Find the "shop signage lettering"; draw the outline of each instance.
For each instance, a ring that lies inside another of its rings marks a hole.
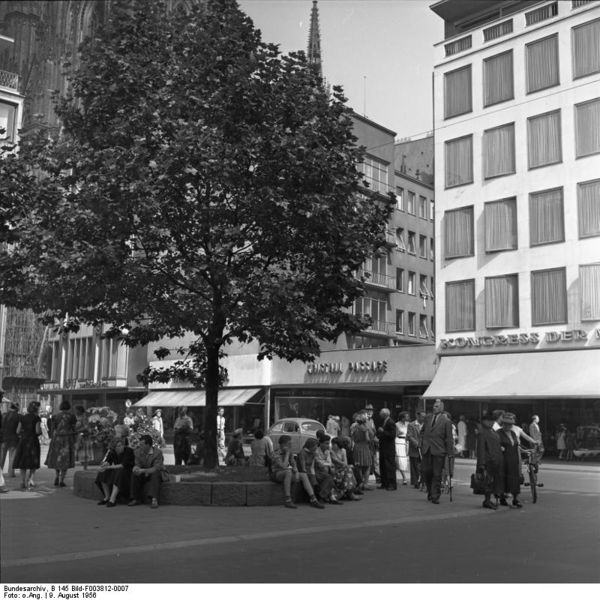
[[[356,361],[347,363],[347,372],[378,372],[383,373],[387,372],[387,361]],[[340,374],[344,372],[344,363],[340,362],[334,363],[309,363],[307,366],[307,374],[311,375],[316,374]]]
[[[109,387],[109,383],[104,381],[82,380],[67,380],[64,387],[67,389],[81,389],[98,388]]]
[[[583,330],[572,330],[568,331],[550,331],[543,334],[537,333],[523,333],[491,336],[447,338],[440,340],[440,349],[456,349],[498,346],[524,345],[531,344],[537,345],[542,339],[546,342],[551,344],[576,341],[586,341],[588,336],[587,332]],[[596,337],[600,338],[600,329],[596,329]]]

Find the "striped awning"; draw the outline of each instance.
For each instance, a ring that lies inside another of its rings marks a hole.
[[[152,391],[133,405],[133,407],[162,407],[160,408],[188,406],[189,407],[204,407],[206,404],[206,395],[204,390],[189,389],[187,390],[158,390]],[[225,389],[219,391],[218,406],[240,406],[244,405],[260,393],[263,388],[240,388],[238,389]]]

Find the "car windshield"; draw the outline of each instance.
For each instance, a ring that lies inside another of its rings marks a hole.
[[[324,430],[324,428],[320,423],[314,422],[304,422],[301,424],[301,428],[303,432],[315,432],[319,430]]]
[[[271,428],[271,432],[275,432],[282,431],[283,429],[283,422],[281,422],[274,424]]]

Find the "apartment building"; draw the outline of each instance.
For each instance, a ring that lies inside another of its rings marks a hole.
[[[445,398],[452,413],[477,417],[483,408],[506,408],[516,413],[520,422],[527,422],[532,413],[539,414],[548,433],[561,422],[573,428],[600,421],[600,157],[600,3],[587,1],[557,2],[487,1],[483,2],[442,0],[430,6],[445,22],[446,39],[435,45],[434,94],[436,215],[435,219],[437,338],[438,370],[425,398]]]

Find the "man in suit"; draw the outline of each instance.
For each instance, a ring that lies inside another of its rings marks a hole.
[[[425,413],[421,411],[417,411],[415,420],[408,425],[407,437],[409,446],[408,452],[410,467],[410,482],[417,490],[420,486],[421,453],[420,450],[420,434],[425,418]]]
[[[389,409],[383,408],[380,412],[380,417],[383,422],[381,427],[377,429],[377,436],[379,440],[379,461],[381,484],[380,488],[392,491],[397,489],[396,474],[396,450],[395,446],[396,432],[396,426],[394,422],[391,418]]]
[[[427,499],[435,504],[439,504],[441,489],[441,478],[446,456],[452,458],[454,454],[454,444],[451,421],[443,414],[444,404],[440,399],[436,399],[433,405],[433,414],[426,417],[421,433],[422,473],[427,489]]]

